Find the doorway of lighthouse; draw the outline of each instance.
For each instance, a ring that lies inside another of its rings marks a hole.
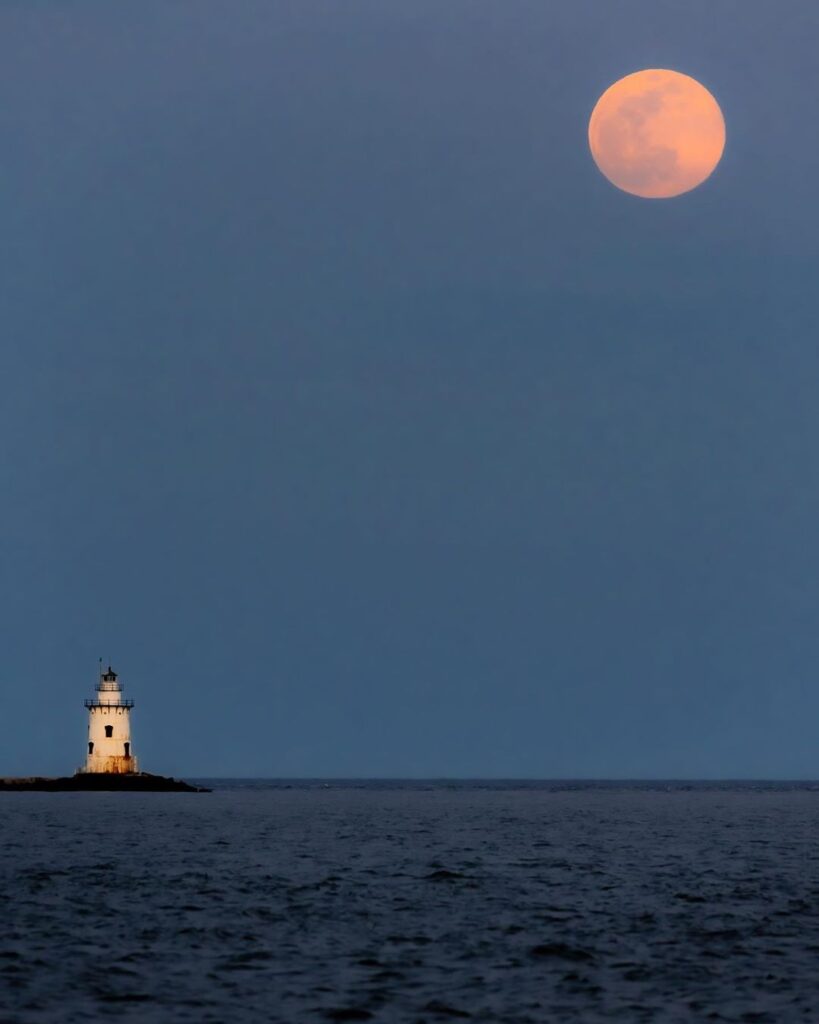
[[[130,742],[125,742],[124,744],[124,748],[125,756],[126,758],[130,757]]]
[[[93,754],[94,748],[94,743],[91,741],[89,741],[88,746],[88,751],[89,755]]]

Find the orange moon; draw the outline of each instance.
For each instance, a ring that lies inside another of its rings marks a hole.
[[[719,106],[710,92],[696,80],[679,72],[665,69],[648,69],[633,73],[617,81],[604,92],[594,107],[588,126],[589,143],[594,160],[605,177],[619,189],[640,197],[654,199],[674,197],[694,189],[709,177],[721,159],[725,143],[725,123]]]

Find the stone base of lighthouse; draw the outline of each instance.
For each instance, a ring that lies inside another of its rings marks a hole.
[[[137,758],[132,756],[118,755],[101,756],[89,755],[79,772],[85,773],[130,774],[139,772]]]

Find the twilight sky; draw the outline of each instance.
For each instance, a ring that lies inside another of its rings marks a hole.
[[[145,770],[193,775],[819,777],[819,198],[819,6],[815,0],[618,0],[233,0],[4,0],[0,6],[0,568],[3,635],[0,686],[0,773],[68,772],[81,762],[98,655],[113,662],[135,702],[134,745]],[[724,159],[702,188],[671,201],[644,201],[615,190],[588,155],[586,125],[595,100],[616,78],[644,67],[670,67],[699,79],[720,102],[728,129]]]

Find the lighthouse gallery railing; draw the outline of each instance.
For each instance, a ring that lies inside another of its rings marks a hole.
[[[111,701],[89,700],[84,701],[84,706],[87,708],[92,708],[121,707],[130,708],[134,707],[134,700],[130,699],[124,699],[126,700]]]

